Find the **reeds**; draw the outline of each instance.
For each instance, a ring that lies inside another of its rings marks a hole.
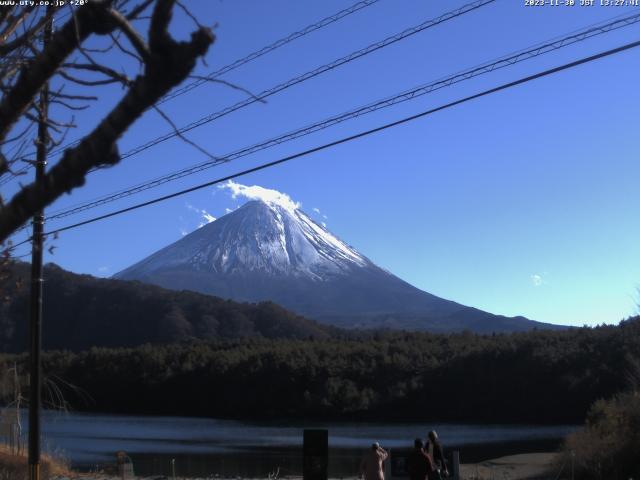
[[[0,480],[27,480],[29,476],[28,462],[26,454],[14,454],[9,447],[4,445],[0,445]],[[42,480],[47,480],[53,477],[70,477],[74,474],[70,471],[68,463],[64,461],[43,453],[41,457],[40,467]]]

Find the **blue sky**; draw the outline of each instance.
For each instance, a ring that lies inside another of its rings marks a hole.
[[[261,186],[285,193],[330,230],[378,264],[427,292],[499,314],[523,315],[536,320],[573,325],[614,323],[637,312],[640,258],[638,134],[640,130],[639,48],[483,98],[381,133],[236,180],[240,184]],[[566,6],[525,7],[524,0],[500,0],[311,80],[189,133],[188,137],[217,156],[606,19],[639,11],[640,7]],[[76,272],[108,277],[198,227],[203,221],[203,211],[216,218],[243,202],[226,191],[212,187],[147,208],[60,234],[48,260]],[[374,5],[292,43],[228,74],[223,78],[256,93],[466,3],[462,1],[381,0]],[[50,224],[54,228],[213,179],[391,121],[536,72],[640,38],[640,26],[634,25],[390,108],[79,215]],[[200,22],[216,25],[216,41],[197,73],[205,74],[356,2],[348,1],[187,1]],[[60,200],[48,209],[49,213],[205,160],[206,156],[176,138],[128,159],[116,167],[90,175],[85,186]],[[179,126],[245,98],[243,93],[221,84],[207,84],[162,106]],[[148,112],[122,139],[119,150],[126,151],[171,129],[155,112]],[[79,127],[70,138],[90,130],[122,93],[117,87],[103,89],[100,102],[77,117]],[[194,27],[190,20],[177,12],[173,31],[181,37]],[[127,67],[129,61],[113,55],[112,63]]]

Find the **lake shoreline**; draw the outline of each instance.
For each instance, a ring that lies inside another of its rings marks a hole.
[[[437,431],[447,454],[457,450],[462,464],[476,464],[485,460],[526,453],[542,453],[560,450],[563,438],[578,427],[573,425],[558,427],[446,424],[373,424],[351,423],[327,424],[271,424],[173,417],[98,415],[44,412],[42,418],[43,450],[63,459],[75,472],[98,472],[115,473],[116,452],[125,452],[138,477],[231,478],[266,478],[270,472],[279,471],[279,477],[302,475],[303,431],[308,428],[321,428],[328,431],[329,460],[328,473],[331,478],[348,478],[357,474],[362,453],[375,441],[399,458],[410,452],[415,438],[425,438],[431,429]]]
[[[225,453],[173,454],[143,453],[139,452],[130,454],[130,459],[138,478],[171,478],[174,471],[177,478],[266,478],[269,473],[279,470],[281,478],[296,478],[301,476],[302,468],[302,446],[263,446],[242,451],[230,451]],[[559,450],[562,444],[562,438],[487,443],[457,446],[445,446],[445,453],[449,458],[453,451],[458,451],[461,464],[485,471],[489,461],[497,469],[495,459],[528,456],[545,455]],[[356,473],[364,448],[337,448],[329,446],[329,477],[334,478],[352,478]],[[70,462],[71,469],[83,474],[94,471],[115,472],[115,457],[112,461],[95,464],[87,463],[81,464]],[[404,447],[388,449],[392,456],[405,456],[412,450],[408,444]],[[250,463],[254,467],[246,469]]]
[[[476,463],[464,463],[460,465],[460,480],[489,480],[497,478],[508,478],[512,480],[530,480],[540,478],[550,474],[557,474],[561,468],[559,461],[559,452],[531,452],[523,453],[484,460]],[[73,471],[70,476],[55,477],[56,480],[74,479],[79,480],[122,480],[121,476],[99,473],[86,473]],[[213,478],[221,480],[256,480],[275,479],[268,475],[261,477],[216,476],[212,477],[193,477],[176,475],[175,479],[204,480],[209,480]],[[171,480],[175,477],[151,475],[153,476],[127,476],[126,480],[134,478],[138,480],[153,480],[166,479]],[[274,478],[292,480],[302,480],[302,475],[282,475]],[[330,477],[329,480],[359,480],[358,476]],[[403,479],[407,477],[391,477],[393,478]]]

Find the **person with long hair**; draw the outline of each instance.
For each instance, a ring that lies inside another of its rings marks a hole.
[[[433,430],[428,433],[427,449],[425,449],[430,456],[433,462],[434,472],[434,476],[436,480],[449,476],[446,460],[444,454],[442,445],[438,438],[437,433]]]
[[[425,452],[423,443],[421,439],[416,439],[414,442],[414,450],[409,455],[407,459],[407,472],[408,470],[410,480],[426,480],[432,476],[433,468],[431,457]]]

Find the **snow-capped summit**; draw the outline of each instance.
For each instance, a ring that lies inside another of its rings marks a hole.
[[[119,278],[139,277],[153,275],[156,271],[168,268],[185,268],[200,272],[209,272],[226,275],[252,272],[270,276],[289,275],[321,281],[334,275],[347,274],[351,269],[371,265],[370,261],[314,221],[295,205],[259,200],[252,200],[236,210],[202,227],[178,241],[118,274]]]
[[[298,204],[285,195],[272,190],[230,184],[231,192],[252,199],[240,208],[204,226],[119,273],[114,277],[126,280],[139,280],[169,288],[191,290],[241,301],[272,301],[311,318],[343,326],[379,326],[446,331],[468,328],[477,331],[526,330],[538,323],[521,318],[500,317],[437,297],[414,287],[379,267],[304,213]]]

